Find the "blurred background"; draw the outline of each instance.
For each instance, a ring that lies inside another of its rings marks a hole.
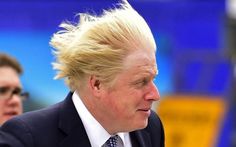
[[[236,48],[236,1],[234,0],[165,0],[130,0],[131,5],[146,19],[155,37],[157,45],[157,59],[159,74],[155,81],[161,95],[161,100],[152,108],[158,112],[162,120],[166,131],[166,147],[236,147]],[[24,102],[24,107],[25,111],[31,111],[51,105],[64,99],[69,90],[65,85],[63,80],[52,80],[56,73],[52,68],[51,63],[55,60],[52,54],[52,49],[48,43],[53,33],[59,30],[58,25],[63,21],[78,21],[78,18],[74,16],[79,12],[87,12],[100,14],[103,9],[114,7],[118,0],[0,0],[0,52],[7,53],[17,58],[23,66],[24,73],[21,79],[23,83],[24,90],[30,92],[30,99]]]

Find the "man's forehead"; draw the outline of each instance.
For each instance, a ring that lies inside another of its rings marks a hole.
[[[136,68],[134,67],[132,71],[133,75],[136,77],[148,76],[152,76],[152,77],[156,76],[158,72],[156,64],[152,64],[150,65],[151,64],[147,65],[137,66]]]
[[[156,75],[158,70],[157,71],[157,67],[156,64],[151,65],[147,66],[146,66],[142,69],[144,73],[145,72],[149,73],[155,75]]]
[[[156,66],[156,61],[155,54],[154,52],[150,52],[146,50],[138,50],[140,51],[136,51],[128,55],[124,61],[125,67],[130,68],[128,67],[137,66]]]
[[[0,86],[16,86],[21,87],[20,78],[17,72],[13,69],[9,67],[1,67],[0,70]]]

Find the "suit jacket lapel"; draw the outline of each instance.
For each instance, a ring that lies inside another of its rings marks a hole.
[[[150,137],[149,133],[144,130],[139,130],[137,131],[131,132],[130,134],[132,145],[132,146],[143,147],[150,147],[152,146]]]
[[[88,137],[82,122],[78,114],[72,101],[72,93],[69,93],[67,97],[62,104],[60,110],[59,122],[58,126],[64,134],[64,137],[60,143],[60,147],[91,147]]]

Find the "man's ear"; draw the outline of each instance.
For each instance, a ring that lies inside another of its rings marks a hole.
[[[94,96],[100,96],[101,92],[101,83],[100,79],[96,78],[98,77],[94,75],[91,75],[89,79],[89,87]]]

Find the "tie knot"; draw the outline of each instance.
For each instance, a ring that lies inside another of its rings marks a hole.
[[[106,145],[109,147],[117,147],[118,135],[116,135],[111,137],[106,141]]]

